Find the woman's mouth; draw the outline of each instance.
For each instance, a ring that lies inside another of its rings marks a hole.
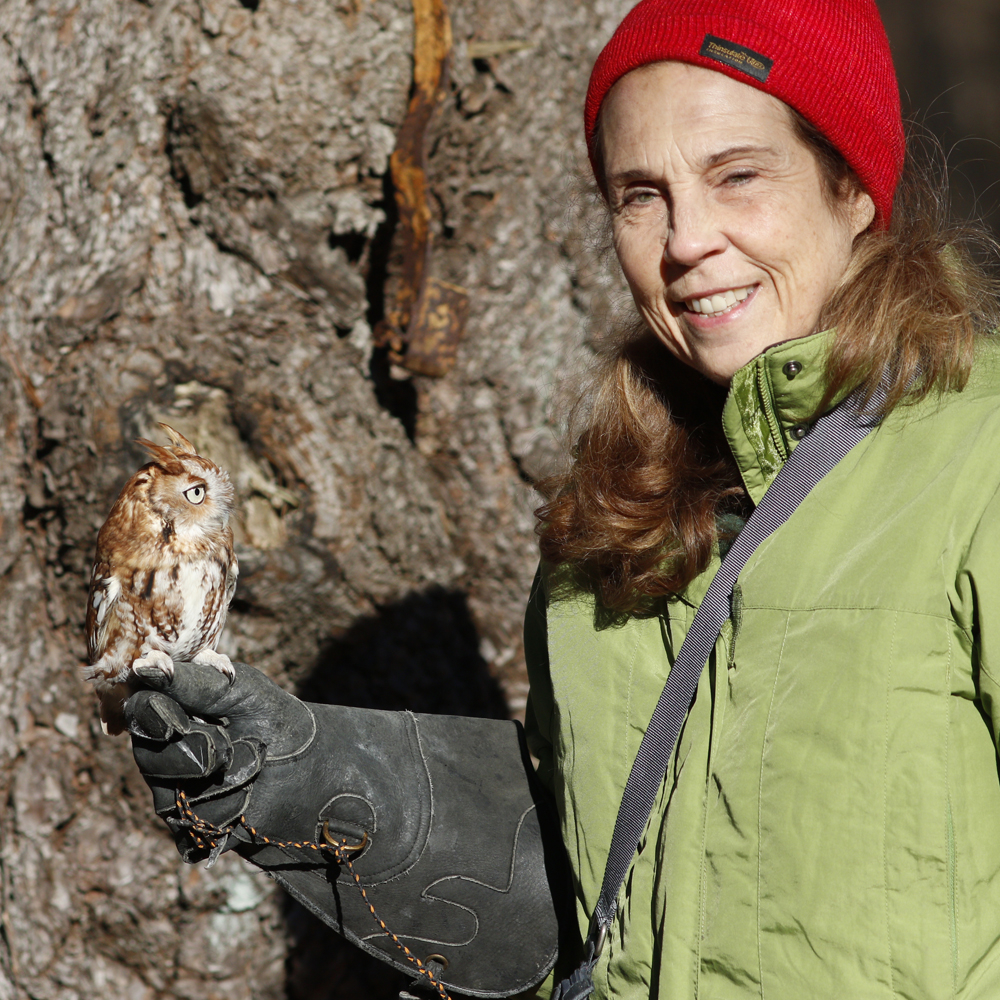
[[[708,296],[686,299],[682,303],[687,311],[698,314],[707,318],[715,318],[726,314],[744,302],[756,289],[756,284],[745,287],[730,289],[712,294]]]

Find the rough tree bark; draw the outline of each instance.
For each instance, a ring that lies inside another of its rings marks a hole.
[[[402,260],[387,167],[411,90],[413,26],[408,0],[1,0],[0,9],[0,706],[0,998],[394,997],[403,979],[331,942],[332,934],[275,893],[267,879],[228,855],[213,869],[183,866],[152,812],[124,740],[101,736],[91,695],[82,682],[84,604],[96,533],[124,479],[145,459],[132,442],[166,418],[233,473],[238,486],[241,580],[222,649],[313,698],[380,707],[491,715],[522,711],[526,690],[519,635],[523,602],[534,567],[531,483],[558,459],[558,387],[587,362],[590,331],[601,329],[619,291],[587,247],[579,113],[590,64],[630,0],[452,0],[451,81],[427,137],[434,241],[429,273],[470,291],[470,316],[454,370],[440,380],[411,375],[372,342]]]
[[[233,857],[210,870],[182,866],[152,813],[124,740],[100,736],[90,691],[81,682],[83,610],[96,532],[125,478],[145,459],[132,442],[166,418],[234,474],[240,493],[240,585],[222,649],[312,696],[381,707],[498,715],[524,706],[519,621],[534,562],[529,481],[555,454],[547,401],[574,354],[595,284],[565,199],[579,154],[578,110],[595,47],[628,5],[620,0],[581,5],[572,0],[455,3],[452,80],[430,136],[435,239],[430,272],[472,291],[471,316],[455,370],[437,382],[396,368],[371,342],[399,259],[387,166],[407,104],[412,74],[413,14],[406,0],[155,0],[60,0],[46,4],[9,0],[0,6],[0,280],[4,289],[0,339],[0,777],[3,893],[0,998],[387,996],[402,982],[344,949],[329,949],[329,933],[278,897],[267,880]]]

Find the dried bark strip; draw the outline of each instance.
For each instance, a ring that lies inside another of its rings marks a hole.
[[[414,84],[407,114],[390,161],[403,248],[403,268],[394,306],[376,330],[376,342],[389,347],[391,360],[419,374],[442,377],[454,366],[458,346],[468,315],[468,295],[464,288],[428,277],[432,241],[426,172],[426,133],[447,84],[447,66],[452,47],[451,23],[443,0],[414,0]]]

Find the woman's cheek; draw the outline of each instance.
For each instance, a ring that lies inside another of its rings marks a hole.
[[[647,226],[630,225],[619,233],[615,241],[615,247],[619,262],[627,280],[633,289],[641,288],[649,292],[653,286],[662,283],[660,270],[663,254],[663,239],[659,237],[653,227]]]

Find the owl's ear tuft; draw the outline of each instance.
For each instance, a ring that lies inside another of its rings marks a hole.
[[[167,474],[178,475],[184,471],[183,466],[172,449],[164,447],[146,439],[136,439],[136,443],[142,446],[152,457],[155,463],[161,467]]]
[[[174,446],[172,450],[176,456],[185,455],[198,455],[196,447],[187,439],[181,434],[169,425],[163,422],[159,422],[158,426],[166,433]]]

